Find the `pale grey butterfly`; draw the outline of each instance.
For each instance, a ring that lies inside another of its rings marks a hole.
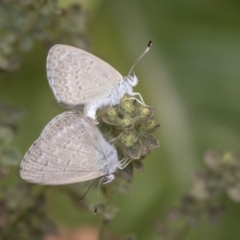
[[[75,106],[84,105],[84,115],[94,120],[96,117],[96,111],[100,108],[107,105],[111,105],[111,106],[119,104],[121,98],[126,94],[128,94],[133,97],[138,95],[141,101],[137,99],[138,102],[145,105],[144,101],[139,93],[134,93],[132,88],[137,85],[138,80],[135,74],[132,77],[131,74],[136,64],[150,48],[152,42],[151,40],[143,53],[135,63],[127,76],[123,77],[120,73],[107,63],[95,56],[83,50],[71,46],[58,44],[53,46],[48,53],[47,62],[47,75],[50,86],[56,98],[59,103],[70,108]]]
[[[126,165],[126,160],[118,161],[118,157],[116,149],[111,144],[106,141],[92,120],[88,119],[87,117],[76,111],[67,111],[57,116],[50,121],[43,130],[39,138],[34,142],[25,155],[21,163],[20,172],[20,176],[25,180],[32,183],[47,185],[57,185],[81,182],[101,177],[104,181],[104,183],[111,182],[114,178],[114,173],[117,168],[123,169]]]

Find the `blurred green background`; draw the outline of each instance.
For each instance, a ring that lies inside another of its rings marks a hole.
[[[159,0],[146,1],[142,0],[71,1],[63,0],[58,3],[62,8],[71,3],[78,2],[83,3],[83,8],[87,15],[86,35],[89,40],[89,51],[107,61],[123,75],[127,74],[134,62],[145,48],[149,40],[153,40],[151,51],[143,58],[134,71],[139,79],[139,83],[134,90],[141,93],[146,103],[156,109],[155,118],[162,125],[155,135],[160,139],[161,148],[154,151],[145,161],[145,169],[144,173],[135,172],[132,187],[132,195],[122,195],[118,192],[114,196],[113,201],[120,209],[115,218],[110,224],[109,228],[118,235],[135,232],[139,240],[154,240],[161,239],[154,230],[154,223],[159,219],[163,219],[168,210],[179,203],[179,199],[191,186],[191,172],[194,168],[203,167],[202,159],[205,151],[211,149],[233,151],[239,150],[240,93],[240,1],[223,1],[177,0],[173,1]],[[46,76],[46,57],[49,49],[36,42],[33,49],[26,53],[20,53],[23,61],[19,72],[6,74],[1,78],[0,87],[0,98],[8,100],[11,104],[23,106],[28,114],[19,125],[19,133],[13,144],[21,150],[22,156],[38,136],[45,125],[57,114],[63,111],[59,108],[49,87]],[[66,195],[60,193],[61,187],[51,187],[48,196],[49,216],[61,226],[72,228],[91,225],[98,227],[101,220],[101,216],[94,216],[91,212],[83,213],[78,211]],[[240,235],[239,221],[240,217],[240,205],[232,202],[226,198],[224,200],[228,208],[227,214],[223,216],[219,224],[215,226],[209,224],[207,220],[203,220],[199,225],[192,229],[186,239],[192,240],[209,239],[239,239]],[[95,193],[90,200],[95,201]]]

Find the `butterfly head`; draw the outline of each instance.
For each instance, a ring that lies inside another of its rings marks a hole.
[[[135,74],[132,76],[129,75],[125,77],[125,79],[130,86],[133,87],[137,85],[138,81],[138,79],[136,75]]]

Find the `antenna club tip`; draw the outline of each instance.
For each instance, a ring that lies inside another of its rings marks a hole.
[[[150,40],[147,46],[150,48],[152,44],[152,42],[154,41]]]
[[[94,215],[98,214],[97,213],[97,208],[95,208],[94,211]]]

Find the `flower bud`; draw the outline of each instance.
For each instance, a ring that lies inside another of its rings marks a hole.
[[[120,142],[126,147],[132,147],[133,145],[137,143],[138,139],[135,135],[136,134],[134,134],[130,132],[126,132],[128,133],[123,133],[120,139]]]

